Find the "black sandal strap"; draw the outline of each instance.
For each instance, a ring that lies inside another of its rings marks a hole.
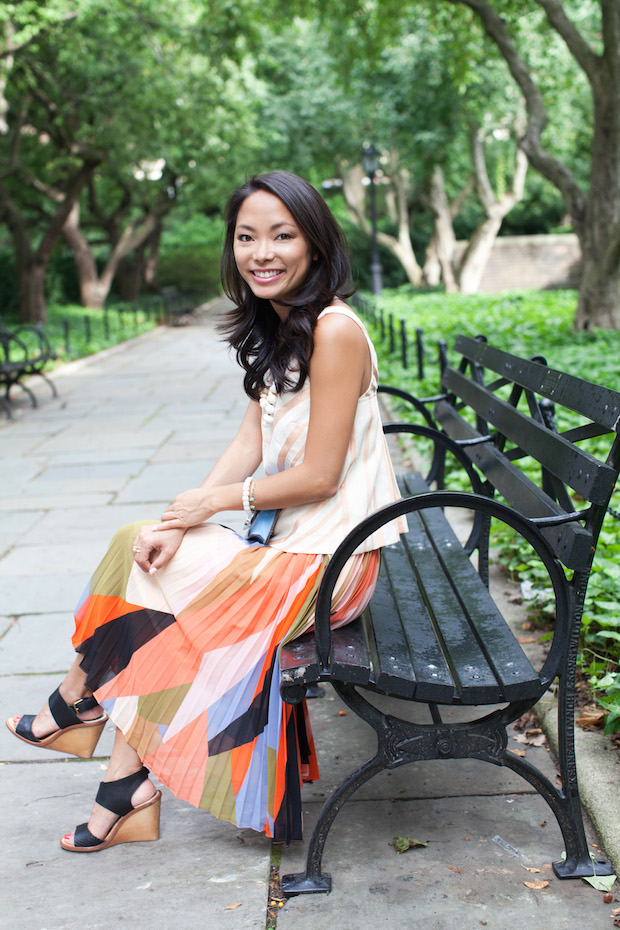
[[[79,825],[75,828],[73,840],[73,845],[80,848],[97,846],[105,841],[95,836],[88,828],[87,822]]]
[[[143,766],[139,771],[116,781],[100,783],[96,798],[96,803],[120,817],[124,816],[132,810],[131,798],[138,787],[148,778],[149,772],[147,768]]]
[[[60,694],[59,689],[57,689],[50,697],[48,703],[53,718],[60,729],[62,729],[82,723],[78,714],[98,706],[97,700],[92,696],[81,699],[77,701],[72,705],[68,705]]]
[[[35,715],[22,715],[15,726],[15,733],[22,738],[34,743],[38,743],[40,740],[36,737],[32,731],[32,724],[35,718]]]

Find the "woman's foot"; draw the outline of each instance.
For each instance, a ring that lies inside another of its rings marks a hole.
[[[10,718],[5,722],[10,731],[20,739],[30,745],[51,749],[83,758],[91,758],[107,719],[106,714],[91,694],[64,696],[58,688],[50,697],[47,705],[35,716],[27,715]]]
[[[88,852],[127,842],[156,840],[159,836],[159,811],[161,794],[148,778],[148,771],[142,766],[139,771],[101,782],[89,822],[78,827],[73,833],[67,834],[60,841],[62,848],[71,851]]]
[[[43,739],[62,729],[56,721],[50,709],[49,699],[31,722],[31,730],[34,737],[38,740]],[[79,695],[68,695],[63,692],[62,684],[57,690],[59,695],[69,707],[74,707],[77,703],[78,722],[86,721],[101,718],[104,713],[103,709],[98,703],[93,707],[84,710],[80,709],[79,700],[92,697],[89,691]],[[12,722],[16,727],[21,717],[19,715],[8,719],[7,723]]]

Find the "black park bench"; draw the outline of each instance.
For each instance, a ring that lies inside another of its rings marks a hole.
[[[433,414],[412,398],[413,405],[423,411],[424,425],[388,423],[386,433],[410,433],[416,442],[433,442],[432,466],[426,478],[415,472],[398,478],[403,499],[372,514],[347,536],[331,559],[319,589],[315,630],[285,645],[281,651],[282,695],[286,703],[297,704],[313,682],[330,682],[345,704],[377,731],[377,755],[348,776],[327,799],[310,840],[305,873],[282,877],[285,895],[330,891],[332,878],[321,869],[325,841],[335,816],[353,792],[378,772],[421,760],[476,759],[507,767],[530,783],[549,805],[562,831],[566,856],[552,865],[560,879],[613,873],[608,860],[592,858],[585,835],[577,779],[574,737],[574,695],[577,651],[585,594],[599,534],[620,469],[620,394],[549,367],[543,358],[523,359],[497,349],[483,341],[459,336],[455,346],[461,364],[443,367],[441,393],[433,399]],[[493,597],[488,575],[496,528],[502,524],[517,533],[546,570],[555,602],[554,634],[545,658],[534,668]],[[353,623],[332,632],[329,621],[332,592],[344,563],[366,537],[399,515],[407,515],[409,530],[397,544],[384,548],[378,584],[367,611]],[[527,712],[557,682],[560,786],[554,784],[532,764],[507,749],[507,727]],[[364,697],[368,691],[429,705],[428,723],[414,723],[380,711]],[[468,477],[472,490],[443,490],[456,462]],[[459,723],[445,721],[440,708],[459,706]],[[465,533],[453,531],[458,513],[469,516]]]
[[[27,377],[38,374],[50,385],[54,396],[57,396],[56,387],[43,370],[47,363],[57,358],[50,345],[43,328],[39,325],[23,324],[11,330],[0,323],[0,387],[4,387],[4,396],[0,396],[0,400],[10,420],[11,418],[10,393],[12,386],[17,385],[28,394],[33,407],[37,406],[36,396],[23,381]]]

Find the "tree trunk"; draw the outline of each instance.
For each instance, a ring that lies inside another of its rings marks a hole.
[[[475,231],[471,238],[461,261],[459,271],[459,284],[461,293],[470,294],[477,292],[495,241],[505,217],[523,195],[528,162],[525,154],[521,149],[516,149],[512,187],[499,197],[493,191],[486,167],[482,134],[479,129],[475,129],[471,136],[471,150],[479,197],[486,214],[486,218]]]
[[[45,323],[47,319],[47,314],[45,294],[45,280],[48,263],[35,258],[31,265],[23,269],[20,275],[20,323]]]
[[[133,255],[126,257],[119,267],[116,277],[118,290],[123,300],[134,301],[139,298],[143,283],[150,291],[155,291],[157,287],[156,281],[158,260],[158,250],[163,224],[159,220],[156,228],[140,246],[134,250]]]
[[[149,240],[147,249],[148,255],[146,259],[144,271],[144,281],[149,291],[155,292],[158,288],[159,249],[162,235],[163,225],[161,221]]]
[[[425,279],[428,285],[439,284],[434,264],[438,264],[446,292],[455,294],[459,289],[454,272],[454,267],[456,248],[456,240],[453,228],[453,212],[446,193],[443,173],[440,166],[434,166],[425,202],[433,215],[434,221],[434,231],[427,252],[424,270]]]
[[[438,287],[441,281],[441,266],[438,255],[438,240],[437,231],[435,230],[432,235],[425,252],[425,259],[423,267],[423,277],[426,284],[431,287]]]
[[[605,255],[601,256],[597,251],[587,247],[582,250],[582,272],[577,310],[573,326],[577,330],[590,330],[595,327],[620,330],[620,263],[617,256],[614,269],[610,271],[606,266]]]
[[[583,274],[578,307],[574,323],[576,330],[597,327],[620,329],[620,293],[618,275],[620,256],[620,5],[617,0],[600,0],[602,51],[594,50],[579,31],[560,0],[535,0],[545,13],[550,26],[561,38],[589,81],[594,105],[594,114],[590,164],[590,185],[587,195],[569,168],[545,149],[541,141],[547,118],[542,94],[508,32],[505,20],[488,0],[448,0],[470,7],[479,18],[487,34],[497,46],[526,102],[528,121],[520,145],[532,165],[562,193],[582,249]]]
[[[161,206],[157,210],[152,208],[141,221],[130,224],[115,244],[100,276],[97,272],[96,264],[89,244],[81,230],[79,220],[79,204],[75,204],[64,225],[63,231],[74,256],[79,277],[81,301],[83,306],[102,309],[108,296],[116,274],[122,261],[135,249],[139,249],[149,238],[161,222],[161,217],[171,209],[172,201]]]
[[[602,86],[595,80],[593,133],[590,184],[585,215],[579,229],[574,225],[579,236],[582,253],[582,275],[574,327],[578,330],[588,330],[594,327],[620,329],[620,105],[612,89],[615,84],[620,94],[620,75],[615,78],[604,73],[600,78]]]
[[[398,236],[389,235],[379,230],[377,234],[377,242],[387,249],[397,258],[404,270],[409,282],[416,287],[422,283],[422,270],[418,263],[411,243],[407,202],[408,192],[408,184],[403,171],[394,166],[394,171],[390,175],[390,182],[394,191],[392,220],[397,224]],[[354,222],[370,237],[372,230],[367,216],[365,187],[362,183],[364,172],[360,165],[349,168],[340,164],[339,169],[343,184],[343,193],[349,214]]]
[[[493,246],[502,223],[503,217],[496,215],[486,219],[475,231],[469,241],[461,262],[459,276],[460,292],[464,294],[472,294],[478,291],[483,274],[488,262]]]
[[[73,206],[62,229],[75,260],[79,284],[81,305],[87,307],[104,307],[107,292],[101,283],[92,251],[80,228],[80,205],[77,201]]]
[[[57,206],[56,212],[48,222],[36,250],[32,247],[31,231],[24,216],[5,188],[0,184],[0,208],[14,239],[20,299],[19,321],[27,323],[45,322],[47,318],[45,294],[45,278],[51,255],[65,223],[85,183],[97,164],[93,161],[82,165],[68,181],[66,190]]]

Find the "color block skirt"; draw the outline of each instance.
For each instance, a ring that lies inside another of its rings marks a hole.
[[[280,696],[279,645],[307,630],[313,624],[316,596],[328,556],[290,553],[247,542],[232,530],[212,523],[189,529],[175,557],[153,577],[135,565],[131,545],[142,523],[125,526],[113,538],[109,550],[93,576],[77,610],[73,644],[82,657],[88,685],[151,772],[178,797],[240,827],[250,827],[284,843],[301,838],[301,781],[319,777],[305,702],[295,706],[285,705]],[[371,598],[379,568],[379,552],[352,556],[341,575],[333,601],[332,626],[342,625],[358,616]]]

